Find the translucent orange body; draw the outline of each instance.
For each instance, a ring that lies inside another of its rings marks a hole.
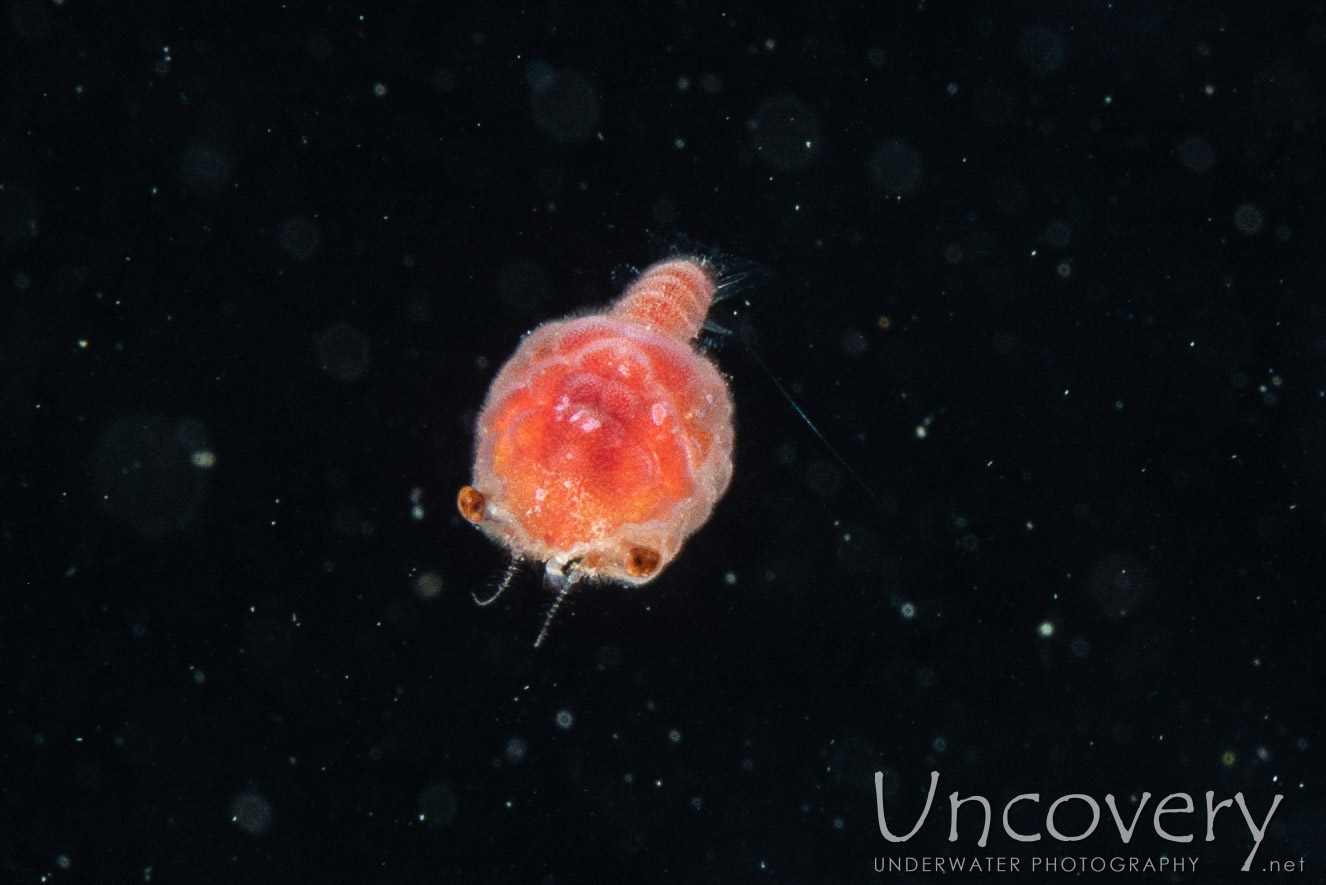
[[[688,258],[662,262],[647,269],[605,313],[546,323],[527,336],[493,381],[477,422],[473,486],[463,489],[458,501],[462,514],[517,556],[547,562],[547,572],[562,579],[597,578],[638,585],[654,578],[677,555],[686,539],[705,522],[732,479],[733,405],[724,377],[694,343],[715,294],[714,280],[701,260]]]

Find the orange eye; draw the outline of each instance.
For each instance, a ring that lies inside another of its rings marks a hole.
[[[661,563],[661,556],[657,550],[640,546],[632,546],[628,552],[625,563],[627,573],[633,577],[647,577],[653,574],[659,567]]]
[[[464,518],[473,523],[480,523],[485,516],[486,500],[484,495],[472,486],[465,486],[458,492],[457,503],[459,511]]]

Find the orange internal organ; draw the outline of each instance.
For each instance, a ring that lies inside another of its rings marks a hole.
[[[592,348],[542,369],[494,415],[493,428],[499,433],[493,451],[494,473],[506,477],[505,490],[509,503],[525,503],[524,529],[540,543],[554,549],[567,549],[582,541],[601,541],[619,524],[642,523],[667,517],[669,504],[693,493],[684,438],[666,418],[677,411],[672,395],[655,382],[633,354],[617,353],[618,365],[632,368],[630,375],[618,375],[595,363],[606,363],[620,347],[610,342],[605,348]],[[659,404],[661,421],[653,421],[654,404]]]
[[[717,368],[691,345],[713,295],[713,283],[698,262],[674,261],[647,270],[607,314],[546,324],[528,336],[494,381],[478,422],[474,484],[483,506],[479,526],[519,556],[548,561],[549,569],[640,585],[655,577],[706,520],[732,478],[732,400]],[[650,284],[651,276],[666,269],[666,288]],[[692,265],[695,272],[678,273],[677,264]]]

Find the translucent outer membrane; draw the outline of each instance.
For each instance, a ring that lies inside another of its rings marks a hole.
[[[641,585],[660,573],[708,517],[732,478],[733,406],[726,383],[712,362],[692,345],[714,296],[714,282],[700,261],[680,259],[651,266],[606,313],[545,324],[528,336],[495,378],[478,420],[474,486],[482,495],[481,529],[516,555],[549,562],[549,573],[572,570],[578,575]],[[641,550],[658,553],[657,566],[640,575]]]

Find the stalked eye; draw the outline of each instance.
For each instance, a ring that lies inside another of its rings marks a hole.
[[[639,546],[634,546],[629,549],[625,562],[626,570],[629,576],[640,578],[648,577],[658,570],[661,562],[661,556],[655,549]]]
[[[472,486],[465,486],[458,492],[457,503],[459,511],[466,520],[478,524],[485,516],[486,500],[483,494]]]

